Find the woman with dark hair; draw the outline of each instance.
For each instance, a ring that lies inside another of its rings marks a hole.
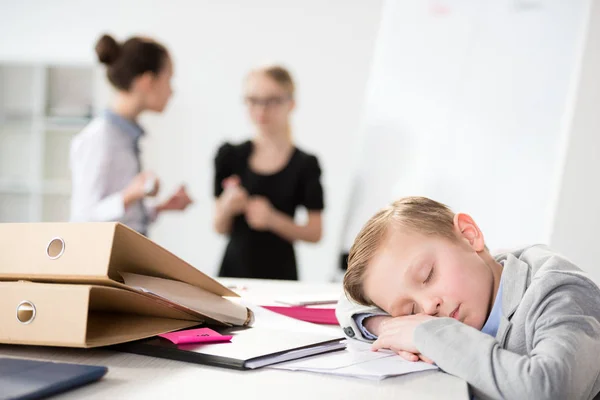
[[[183,185],[166,201],[154,206],[145,203],[144,198],[156,196],[159,190],[159,180],[153,173],[143,170],[140,162],[139,141],[145,131],[137,122],[139,115],[145,111],[163,112],[172,94],[171,81],[173,66],[167,48],[151,39],[133,37],[121,44],[109,35],[103,35],[97,43],[96,50],[99,61],[107,66],[108,79],[117,92],[115,100],[111,107],[95,119],[74,138],[71,145],[70,159],[72,178],[71,221],[119,221],[146,235],[150,223],[154,221],[159,213],[170,210],[184,210],[191,202]]]

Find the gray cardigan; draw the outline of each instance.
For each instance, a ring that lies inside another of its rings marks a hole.
[[[420,352],[434,361],[442,370],[466,380],[477,398],[531,399],[600,399],[600,288],[578,268],[566,259],[543,246],[538,245],[497,256],[496,260],[503,263],[502,319],[495,338],[451,318],[439,318],[422,324],[415,330],[415,343]],[[386,314],[376,308],[360,306],[343,296],[335,312],[346,335],[360,340],[364,340],[352,316],[361,313]]]

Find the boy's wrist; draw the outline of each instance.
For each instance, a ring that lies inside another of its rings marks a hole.
[[[366,330],[375,336],[379,337],[381,330],[382,324],[387,320],[391,318],[391,316],[383,315],[372,316],[368,317],[363,320],[363,325]]]

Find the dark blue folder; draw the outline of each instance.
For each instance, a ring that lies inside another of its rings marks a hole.
[[[107,371],[107,367],[48,362],[11,358],[0,358],[0,400],[21,400],[40,399],[78,387],[100,379]]]

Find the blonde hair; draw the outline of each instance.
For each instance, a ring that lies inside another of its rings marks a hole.
[[[290,72],[284,67],[280,65],[266,65],[254,71],[264,74],[272,79],[280,85],[288,92],[289,96],[293,99],[295,94],[295,84]]]
[[[357,303],[365,305],[373,305],[372,301],[366,297],[363,288],[364,277],[367,267],[383,243],[391,227],[400,227],[429,236],[443,237],[453,241],[459,240],[454,228],[454,213],[446,205],[424,197],[404,197],[377,212],[363,227],[357,236],[350,250],[348,261],[348,268],[343,280],[344,290]]]
[[[288,69],[280,65],[274,64],[269,64],[254,69],[248,74],[247,79],[254,74],[258,73],[263,74],[270,78],[282,87],[288,94],[290,99],[294,100],[296,88],[294,81],[291,74]],[[291,128],[288,122],[287,129],[287,133],[291,138]]]

